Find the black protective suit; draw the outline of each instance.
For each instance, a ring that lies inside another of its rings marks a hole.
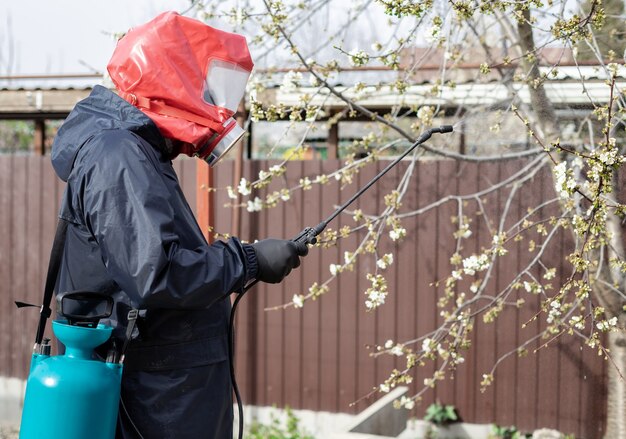
[[[139,110],[107,89],[97,86],[89,97],[77,104],[59,131],[53,145],[52,160],[55,171],[67,184],[59,215],[70,223],[57,287],[58,297],[66,292],[85,291],[105,292],[115,299],[114,313],[107,323],[114,327],[114,338],[123,339],[129,310],[133,308],[144,310],[126,357],[122,386],[122,401],[132,421],[144,438],[232,438],[232,406],[227,345],[228,320],[230,308],[229,293],[240,290],[257,272],[257,263],[253,247],[235,239],[208,245],[184,197],[166,151],[165,141],[155,124]],[[120,409],[117,438],[138,438],[124,410]]]

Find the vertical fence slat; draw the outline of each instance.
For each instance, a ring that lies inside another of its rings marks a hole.
[[[265,346],[266,352],[265,356],[266,366],[266,402],[270,405],[277,405],[284,404],[283,397],[282,381],[284,372],[282,358],[284,354],[284,326],[285,312],[270,312],[260,309],[259,312],[263,313],[263,318],[265,322]],[[285,231],[286,205],[280,202],[276,207],[265,209],[261,212],[265,222],[265,233],[258,239],[275,238],[283,238]],[[285,295],[285,283],[275,285],[267,285],[265,297],[265,305],[270,306],[275,304],[284,303]],[[267,188],[268,194],[280,189],[284,183],[281,179],[274,179]]]
[[[390,273],[394,273],[392,268],[379,272],[388,282],[388,293],[384,304],[377,309],[373,314],[376,327],[375,337],[368,344],[384,345],[387,339],[397,343],[397,329],[398,319],[397,310],[399,290],[396,279],[390,277]],[[389,172],[377,182],[375,188],[371,188],[371,195],[377,199],[378,205],[375,212],[382,212],[386,207],[384,198],[396,190],[401,176],[406,169],[406,163],[402,162]],[[391,372],[396,366],[396,358],[386,354],[375,358],[369,358],[375,364],[375,380],[372,386],[382,382],[388,378]],[[404,242],[400,241],[397,246],[389,237],[390,226],[386,226],[379,243],[378,258],[386,253],[395,252]],[[369,263],[368,272],[376,273],[376,255],[365,255]],[[378,163],[377,172],[381,171],[387,163]],[[402,226],[406,228],[406,224],[402,221]],[[369,352],[374,352],[372,347]]]
[[[15,313],[14,306],[11,300],[13,287],[12,282],[13,249],[11,245],[12,235],[12,206],[11,199],[13,191],[13,156],[0,156],[0,344],[0,376],[11,376],[11,341],[13,330],[13,323],[11,315]]]
[[[12,213],[12,236],[11,249],[12,259],[11,306],[15,300],[21,300],[26,296],[27,288],[26,275],[27,253],[28,242],[27,237],[27,197],[29,193],[27,166],[27,157],[14,157],[12,199],[11,209]],[[11,376],[23,376],[24,368],[22,361],[23,340],[22,335],[24,331],[22,316],[12,311],[11,322],[15,331],[11,339]]]
[[[301,325],[302,389],[301,406],[307,406],[314,410],[320,410],[320,356],[322,351],[321,342],[321,335],[325,321],[321,312],[321,301],[325,299],[322,297],[307,304],[303,310],[289,310],[297,318],[300,313]],[[288,213],[286,223],[287,237],[294,237],[305,226],[315,226],[321,219],[320,207],[322,199],[323,188],[319,185],[314,185],[311,189],[302,192],[302,200],[301,217],[291,212],[288,204],[286,208]],[[322,272],[321,259],[321,251],[315,249],[304,259],[301,267],[297,269],[301,284],[304,291],[315,282],[322,283],[327,277],[329,272]],[[319,164],[315,162],[301,162],[301,171],[297,172],[294,168],[294,175],[298,177],[307,177],[312,181],[319,172]],[[291,288],[288,292],[287,301],[291,298],[296,291]],[[336,228],[336,223],[331,226]]]
[[[515,354],[509,354],[516,349],[517,333],[519,326],[517,310],[514,305],[518,293],[514,290],[505,294],[502,298],[507,304],[495,322],[490,325],[495,326],[496,346],[496,357],[509,356],[497,368],[494,385],[494,389],[498,403],[495,407],[495,422],[499,425],[515,425],[516,417],[516,399],[515,378],[517,374],[517,359]],[[517,219],[518,211],[516,201],[519,194],[519,190],[514,193],[512,187],[504,187],[499,189],[493,198],[498,214],[493,225],[495,234],[502,223],[504,233]],[[509,254],[496,258],[496,271],[495,286],[498,293],[504,290],[514,277],[517,272],[516,264]],[[497,182],[506,179],[509,175],[506,163],[497,163]],[[491,239],[483,241],[486,247],[491,245]],[[503,224],[500,218],[504,219]]]
[[[376,313],[366,311],[364,291],[372,284],[366,279],[365,274],[373,272],[374,262],[370,256],[366,254],[358,256],[356,265],[357,285],[353,291],[357,298],[357,357],[359,377],[357,379],[357,397],[359,401],[354,408],[360,412],[381,396],[377,394],[371,398],[363,399],[372,389],[378,385],[377,378],[377,364],[370,356],[371,350],[367,348],[376,342]],[[364,213],[372,215],[378,213],[383,205],[382,196],[377,188],[367,191],[357,200],[356,204]],[[379,170],[380,164],[363,167],[352,184],[344,189],[350,196],[373,178]],[[365,237],[365,233],[359,233],[359,243]],[[354,252],[357,248],[353,248],[349,251]]]
[[[321,312],[319,320],[321,345],[318,366],[320,393],[320,409],[334,411],[345,411],[347,407],[341,407],[339,400],[341,388],[340,383],[340,372],[341,368],[340,359],[340,321],[344,318],[343,311],[340,307],[340,297],[344,292],[338,288],[339,283],[336,278],[329,284],[329,292],[320,299]],[[320,267],[316,270],[310,266],[306,257],[303,263],[306,269],[318,274],[318,279],[322,281],[330,277],[330,264],[336,264],[343,259],[339,249],[343,240],[340,240],[337,245],[323,250],[312,247],[311,252],[319,253]],[[317,206],[313,217],[305,220],[307,226],[314,226],[331,213],[326,211],[327,207],[338,204],[338,191],[336,183],[322,186],[321,203]],[[344,225],[354,225],[353,221],[346,215],[340,215],[333,225],[339,229]],[[316,175],[320,175],[324,172],[325,162],[319,161]],[[345,291],[349,295],[351,291]]]
[[[360,376],[358,360],[358,353],[360,349],[358,338],[358,311],[363,302],[358,283],[358,276],[346,272],[339,276],[335,289],[338,296],[341,318],[339,322],[339,372],[339,410],[343,412],[354,413],[357,409],[350,405],[359,397],[357,382]],[[358,244],[357,234],[362,237],[362,233],[352,234],[340,241],[336,263],[340,265],[344,264],[344,256],[346,251],[354,252]],[[339,191],[339,184],[333,180],[329,185],[337,194],[338,204],[345,203],[351,194],[347,191]],[[342,166],[338,160],[325,161],[324,168],[327,173]],[[325,215],[330,214],[333,206],[326,206],[322,208]],[[339,217],[340,224],[344,223],[344,217]],[[359,208],[358,200],[353,208]]]
[[[480,408],[475,405],[474,400],[480,382],[476,362],[477,353],[476,348],[477,338],[475,330],[469,337],[471,348],[467,350],[462,350],[458,353],[463,356],[464,361],[457,369],[455,376],[457,388],[457,400],[456,404],[463,419],[474,419],[476,412]],[[478,243],[476,238],[481,217],[479,213],[478,204],[474,198],[462,201],[462,208],[467,218],[472,235],[461,242],[462,249],[458,252],[463,258],[479,251]],[[478,163],[463,163],[458,165],[457,176],[459,181],[458,194],[464,196],[475,194],[478,190]],[[456,294],[465,293],[467,299],[472,297],[471,285],[475,279],[465,276],[457,283]],[[462,272],[463,265],[459,264],[454,269]]]
[[[495,349],[495,328],[493,324],[483,324],[483,312],[476,319],[475,332],[476,366],[476,377],[481,377],[485,374],[489,374],[496,360]],[[481,248],[486,246],[492,241],[491,232],[492,222],[496,216],[497,206],[494,206],[494,195],[481,197],[484,202],[484,215],[477,218],[476,236],[477,252],[481,253]],[[486,386],[485,392],[475,392],[475,400],[476,410],[474,419],[478,422],[484,423],[493,422],[495,415],[495,396],[494,385]],[[481,163],[478,168],[477,190],[481,190],[491,187],[497,180],[497,169]],[[495,294],[494,278],[484,290],[483,294],[491,296]],[[486,272],[479,272],[474,278],[483,279]],[[480,385],[480,378],[477,384]],[[481,306],[486,304],[477,304]]]
[[[517,394],[517,410],[516,425],[521,429],[530,428],[536,418],[539,402],[537,398],[537,376],[538,356],[532,353],[539,345],[539,341],[534,341],[526,346],[528,354],[517,359],[518,365],[518,374],[516,378],[516,386],[519,390]],[[519,324],[524,326],[518,329],[518,343],[525,343],[539,330],[539,322],[534,317],[540,308],[540,297],[523,290],[520,296],[525,300],[525,304],[519,311]],[[528,185],[518,203],[520,215],[525,215],[529,207],[533,206],[540,202],[542,196],[539,176],[536,176]],[[520,233],[524,239],[518,242],[514,255],[518,260],[518,266],[524,270],[534,257],[529,251],[530,239],[530,231],[524,231]],[[529,220],[535,220],[538,214],[534,214]],[[529,281],[528,277],[524,276],[521,281]]]
[[[449,202],[441,206],[436,211],[436,228],[431,232],[436,234],[437,245],[436,251],[432,256],[435,261],[436,277],[438,281],[446,278],[452,271],[450,259],[455,250],[456,242],[452,237],[459,224],[457,203]],[[458,171],[457,162],[450,160],[438,160],[437,194],[439,199],[449,195],[456,195],[458,191],[456,175]],[[455,382],[449,378],[454,376],[447,370],[443,370],[446,379],[439,382],[435,389],[435,398],[443,404],[454,404],[455,399]],[[430,292],[435,295],[436,301],[444,297],[445,282],[441,281],[436,288],[432,288]],[[443,308],[437,307],[435,311],[437,325],[444,324],[444,317],[440,314]],[[436,363],[437,368],[441,367],[444,360],[438,359]],[[457,223],[452,222],[453,217],[457,218]],[[450,304],[445,308],[450,310]],[[447,348],[444,343],[443,348]]]
[[[24,203],[26,209],[25,242],[26,248],[24,272],[26,278],[25,290],[19,292],[16,296],[30,303],[37,304],[41,303],[43,293],[42,271],[46,269],[46,260],[40,260],[39,256],[41,252],[42,240],[42,200],[43,183],[42,176],[43,158],[36,156],[31,157],[25,157],[27,178],[29,190]],[[32,307],[20,310],[16,313],[22,322],[22,331],[18,334],[20,345],[18,354],[21,367],[18,377],[26,377],[29,370],[31,351],[39,315]]]
[[[394,253],[394,264],[384,272],[389,275],[390,287],[390,293],[396,297],[396,318],[397,332],[394,338],[395,342],[403,342],[414,338],[416,327],[416,316],[415,312],[418,302],[419,295],[425,292],[415,280],[419,260],[423,255],[416,255],[415,251],[419,237],[419,218],[414,216],[403,220],[403,224],[407,230],[407,236],[399,246],[389,246],[389,250]],[[419,175],[420,169],[419,162],[415,162],[413,170],[413,174],[403,202],[402,212],[412,211],[419,208]],[[403,371],[406,367],[406,356],[397,359],[395,367]],[[411,411],[411,416],[421,416],[422,408],[421,406]],[[410,388],[413,395],[417,384],[413,383]],[[417,349],[420,345],[410,345],[410,349]]]
[[[283,375],[281,377],[281,395],[284,404],[294,408],[302,407],[303,380],[302,373],[302,355],[306,347],[302,345],[304,340],[302,336],[302,322],[304,310],[290,308],[284,311],[269,311],[268,316],[271,320],[282,313],[283,329],[282,341],[284,356],[282,360]],[[298,233],[298,228],[302,225],[303,207],[304,199],[308,194],[296,192],[292,201],[281,207],[282,211],[280,225],[272,223],[272,236],[287,239]],[[281,294],[271,301],[272,305],[281,305],[290,301],[294,294],[301,294],[306,285],[303,279],[303,271],[316,266],[315,259],[315,253],[313,250],[310,255],[305,258],[301,266],[288,276],[281,290]],[[300,163],[290,163],[287,170],[288,187],[296,185],[301,172],[306,172]],[[284,383],[293,383],[293,387]]]
[[[558,385],[560,370],[560,360],[557,349],[558,345],[558,341],[550,343],[548,350],[545,346],[549,339],[542,339],[539,343],[537,375],[538,385],[538,410],[536,422],[541,425],[551,428],[557,428],[557,409],[559,404]],[[548,194],[553,194],[551,176],[546,172],[540,175],[541,192],[544,197]],[[554,262],[559,273],[561,273],[561,280],[565,280],[568,275],[565,271],[567,265],[563,259]],[[540,330],[544,330],[547,326],[545,313],[540,318],[539,326]],[[534,270],[533,274],[540,280],[543,273],[539,270]],[[543,240],[541,237],[534,233],[535,239],[539,245]],[[548,292],[550,296],[555,292]],[[542,216],[546,215],[544,211]]]
[[[416,258],[417,265],[416,274],[416,280],[420,294],[417,298],[416,315],[416,334],[424,335],[429,333],[435,328],[437,312],[436,297],[434,286],[438,279],[435,266],[435,261],[432,256],[439,245],[435,231],[437,227],[437,218],[435,210],[430,210],[420,216],[417,227],[418,231]],[[418,177],[418,199],[420,208],[425,208],[438,199],[438,166],[436,162],[428,163],[420,162]],[[416,367],[415,380],[418,389],[422,389],[425,379],[431,379],[435,371],[434,366],[430,361],[426,361],[425,367]],[[423,401],[419,408],[418,413],[423,414],[427,406],[434,401],[434,392],[429,390],[423,396]],[[421,349],[421,344],[417,344],[416,349]]]

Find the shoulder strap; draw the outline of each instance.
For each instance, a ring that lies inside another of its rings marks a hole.
[[[62,258],[68,223],[65,219],[60,218],[58,224],[51,251],[46,280],[43,299],[40,312],[40,317],[35,340],[35,347],[41,344],[47,320],[51,315],[51,310],[50,306]]]
[[[15,303],[18,308],[27,307],[40,307],[40,318],[37,330],[34,349],[37,350],[42,341],[47,320],[51,315],[51,310],[50,306],[62,257],[65,241],[68,222],[60,217],[57,227],[51,251],[42,304],[38,305],[17,301]]]

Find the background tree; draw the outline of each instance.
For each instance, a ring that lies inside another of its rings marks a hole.
[[[602,7],[604,16],[601,26],[597,26],[588,40],[582,41],[575,45],[578,52],[578,59],[582,61],[588,61],[595,62],[600,55],[605,60],[623,60],[626,48],[626,24],[624,18],[624,2],[621,0],[603,0]],[[595,2],[587,0],[581,8],[581,14],[589,13]]]
[[[252,212],[288,201],[293,192],[335,179],[348,184],[362,168],[414,141],[422,131],[443,120],[456,120],[456,131],[481,131],[495,139],[489,147],[460,150],[443,139],[424,145],[411,158],[415,161],[426,155],[470,162],[528,157],[521,168],[479,193],[442,199],[415,211],[401,211],[407,179],[416,178],[410,165],[399,186],[385,197],[383,210],[375,213],[351,210],[356,226],[324,232],[321,246],[331,246],[338,240],[360,231],[365,235],[341,263],[331,265],[329,278],[321,280],[283,306],[305,307],[307,301],[332,292],[332,281],[355,265],[357,258],[376,258],[376,271],[367,274],[366,307],[373,311],[383,304],[388,293],[383,269],[393,263],[393,255],[377,251],[383,239],[400,242],[407,235],[402,220],[450,204],[458,206],[458,231],[448,238],[457,245],[450,257],[454,270],[440,283],[445,293],[438,299],[443,323],[431,334],[416,334],[412,340],[392,340],[378,348],[378,355],[404,356],[406,368],[393,371],[377,391],[384,392],[411,379],[411,371],[429,362],[438,364],[434,374],[419,393],[398,403],[410,409],[423,391],[437,384],[447,370],[461,363],[476,324],[495,320],[506,306],[524,306],[524,301],[513,300],[520,289],[541,297],[541,312],[534,317],[547,323],[544,329],[519,345],[517,350],[498,359],[483,381],[483,386],[490,386],[495,369],[508,355],[526,351],[529,344],[540,338],[579,337],[609,361],[607,437],[626,437],[626,390],[623,374],[626,369],[626,273],[623,189],[616,186],[616,173],[624,161],[624,103],[619,81],[622,72],[623,8],[622,1],[577,1],[391,0],[343,2],[327,0],[296,2],[266,0],[261,2],[239,2],[237,7],[198,4],[203,19],[229,18],[235,29],[249,34],[256,56],[258,72],[251,81],[250,112],[253,121],[288,121],[285,136],[297,122],[306,122],[308,133],[321,120],[327,125],[359,117],[371,120],[371,127],[343,151],[344,167],[328,175],[300,179],[300,185],[276,191],[262,199],[253,192],[285,173],[284,162],[261,172],[255,181],[242,180],[228,190],[233,203]],[[462,209],[466,200],[473,199],[484,212],[482,197],[504,187],[510,188],[510,199],[531,177],[546,168],[551,168],[557,197],[529,206],[519,218],[493,218],[488,227],[493,232],[479,252],[464,250],[462,242],[487,216],[472,218]],[[403,105],[403,98],[426,71],[432,85],[423,98],[439,98],[443,103],[465,82],[484,83],[495,80],[507,93],[495,103],[458,105],[455,114],[444,114],[443,105]],[[582,118],[563,117],[545,86],[566,66],[572,67],[588,98],[588,111]],[[486,294],[487,286],[493,284],[493,267],[518,240],[528,240],[532,259],[506,286],[498,286],[497,294]],[[559,229],[571,233],[574,249],[566,255],[565,282],[552,286],[556,268],[542,262],[543,253],[559,243],[553,239]],[[593,98],[585,88],[585,74],[578,63],[594,61],[596,74],[606,79],[606,99]],[[382,90],[399,97],[390,114],[377,114],[361,102]],[[300,101],[287,105],[274,99],[269,85],[280,83],[280,92],[296,94]],[[356,73],[347,81],[346,68],[385,67],[394,75]],[[332,115],[325,114],[324,103],[329,96],[345,102],[345,111]],[[306,149],[305,135],[290,153]],[[547,206],[557,208],[558,215],[543,216]],[[539,245],[529,237],[531,231],[544,237]],[[527,147],[519,148],[520,138],[529,140]]]

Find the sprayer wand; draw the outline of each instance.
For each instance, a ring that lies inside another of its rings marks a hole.
[[[453,131],[453,126],[449,125],[443,125],[443,126],[432,128],[426,131],[402,154],[390,163],[378,174],[349,199],[337,209],[327,218],[314,227],[307,227],[300,232],[298,236],[292,239],[292,241],[312,245],[317,242],[317,238],[330,222],[343,211],[353,202],[358,198],[392,168],[403,159],[418,146],[426,141],[431,137],[433,133],[449,133]]]

